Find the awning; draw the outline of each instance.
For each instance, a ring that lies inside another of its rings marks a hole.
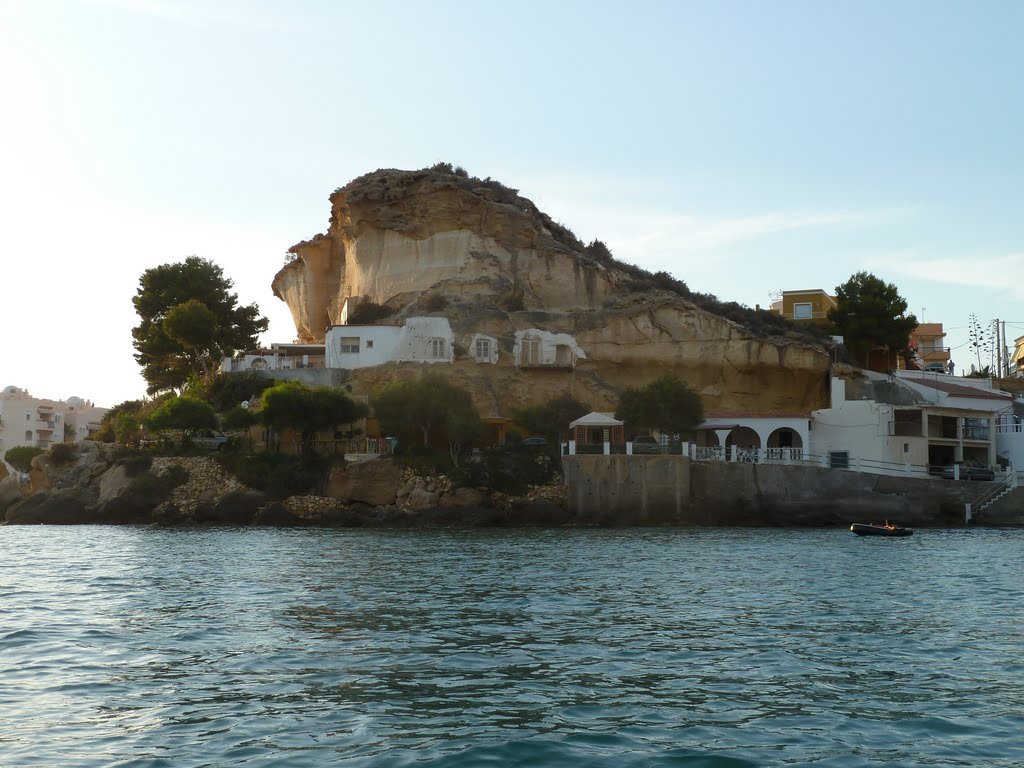
[[[601,428],[619,426],[623,426],[624,422],[615,419],[611,414],[595,412],[592,412],[574,421],[570,424],[570,428],[574,428],[579,426]]]

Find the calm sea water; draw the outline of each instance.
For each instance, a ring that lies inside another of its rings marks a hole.
[[[860,539],[843,530],[719,530],[381,531],[0,527],[0,766],[499,766],[1024,765],[1024,530],[921,531],[910,539]]]

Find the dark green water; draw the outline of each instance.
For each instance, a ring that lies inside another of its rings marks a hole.
[[[1024,761],[1024,531],[921,531],[910,539],[860,539],[843,530],[373,531],[0,527],[0,766],[498,766],[1023,765]]]

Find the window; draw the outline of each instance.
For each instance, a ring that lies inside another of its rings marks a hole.
[[[441,359],[445,358],[445,340],[440,338],[435,338],[430,340],[430,357],[434,359]]]
[[[520,361],[521,365],[537,365],[541,363],[540,346],[540,340],[536,338],[523,338],[520,356]]]
[[[806,303],[795,303],[793,306],[793,315],[794,319],[813,319],[812,303],[808,302]]]
[[[360,341],[360,337],[340,337],[340,354],[358,354],[360,350],[359,347]]]
[[[849,455],[848,451],[829,451],[828,458],[829,467],[833,469],[849,469]]]
[[[366,348],[368,349],[372,349],[373,347],[373,340],[367,340],[366,344]]]
[[[490,339],[477,339],[475,346],[475,356],[478,361],[480,360],[489,361],[490,357]]]

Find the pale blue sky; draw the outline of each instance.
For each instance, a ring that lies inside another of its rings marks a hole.
[[[0,323],[9,351],[0,363],[0,385],[16,384],[44,397],[84,396],[107,406],[145,392],[131,349],[132,297],[143,269],[195,253],[223,265],[245,303],[256,301],[272,322],[265,341],[293,339],[290,315],[268,287],[289,245],[326,229],[329,192],[358,175],[380,167],[418,168],[444,159],[512,185],[584,239],[603,238],[620,259],[670,272],[694,289],[750,305],[768,305],[773,290],[834,287],[862,268],[897,284],[920,319],[945,322],[958,367],[966,367],[967,316],[1009,319],[1008,338],[1024,334],[1024,197],[1022,4],[1017,2],[664,2],[611,3],[589,2],[194,2],[190,0],[0,0],[0,258],[3,264]]]

